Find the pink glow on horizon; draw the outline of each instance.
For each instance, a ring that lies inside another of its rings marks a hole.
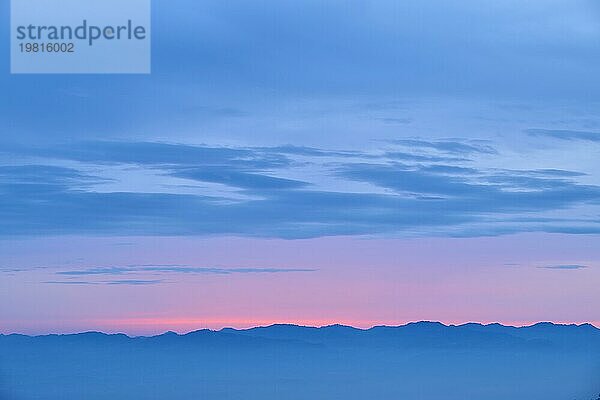
[[[255,320],[251,321],[245,320],[208,320],[179,318],[181,319],[164,319],[134,318],[130,319],[101,321],[95,321],[99,326],[111,326],[110,332],[117,332],[120,328],[124,332],[134,332],[139,331],[158,332],[173,331],[179,333],[185,333],[202,329],[219,330],[225,328],[246,329],[256,327],[262,327],[277,324],[290,324],[309,327],[322,327],[334,325],[343,325],[363,329],[367,329],[377,326],[399,326],[423,321],[418,320],[398,321],[341,321],[319,320]],[[555,324],[574,325],[586,324],[590,322],[553,321],[436,321],[430,322],[439,322],[445,325],[452,325],[456,326],[471,323],[479,323],[485,325],[497,323],[507,326],[521,327],[533,325],[542,322],[551,322]],[[600,328],[600,322],[593,322],[590,324]]]
[[[300,319],[296,320],[276,320],[272,319],[252,320],[237,319],[211,320],[180,317],[182,318],[133,318],[109,320],[96,320],[78,321],[84,325],[79,328],[70,328],[64,327],[58,330],[53,330],[38,332],[34,331],[21,331],[16,333],[33,335],[53,333],[58,334],[64,334],[97,331],[109,334],[122,333],[132,336],[141,335],[156,335],[171,331],[182,334],[204,329],[208,329],[216,331],[224,328],[245,329],[257,327],[263,327],[278,324],[290,324],[308,327],[322,327],[334,325],[340,325],[349,326],[361,329],[367,329],[377,326],[401,326],[422,321],[424,320],[391,321],[353,321],[349,320],[343,321],[317,320]],[[591,324],[600,330],[600,321],[591,322],[577,321],[475,321],[465,320],[453,321],[425,320],[431,322],[439,322],[448,326],[457,326],[469,323],[478,323],[484,325],[494,324],[498,323],[505,326],[522,327],[530,326],[542,322],[549,322],[562,325],[573,325]]]
[[[205,328],[218,329],[228,326],[239,328],[284,323],[317,326],[341,324],[365,328],[375,325],[400,325],[408,322],[426,320],[455,324],[473,321],[521,326],[543,321],[581,323],[600,320],[598,282],[600,278],[600,250],[597,237],[544,234],[531,234],[486,238],[371,239],[342,237],[287,241],[249,238],[53,238],[0,241],[0,265],[16,269],[4,273],[0,285],[0,332],[33,334],[79,332],[89,330],[135,334],[157,334],[168,330],[184,332]],[[90,276],[56,275],[61,271],[74,271],[96,267],[124,266],[170,264],[227,268],[311,268],[313,272],[208,274],[154,273]],[[107,285],[100,282],[119,279],[143,279],[165,281],[154,285]],[[573,270],[544,269],[545,266],[583,264],[588,268]],[[47,281],[90,280],[101,284],[51,284]],[[114,245],[127,239],[129,245]]]

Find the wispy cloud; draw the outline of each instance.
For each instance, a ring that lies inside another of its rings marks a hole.
[[[206,182],[217,183],[239,188],[246,189],[266,190],[273,189],[291,189],[303,187],[309,183],[296,180],[286,179],[258,173],[252,173],[220,167],[204,167],[202,168],[188,168],[175,171],[171,175],[177,177]]]
[[[411,118],[407,118],[387,117],[382,117],[380,118],[375,118],[378,120],[386,124],[394,125],[399,124],[409,124],[413,122]]]
[[[565,264],[561,265],[555,265],[545,266],[539,267],[544,269],[565,270],[577,270],[589,268],[589,266],[577,264]]]
[[[539,136],[570,141],[581,141],[600,142],[600,132],[599,132],[568,130],[535,129],[534,129],[529,129],[525,132],[531,136]]]
[[[110,285],[130,285],[134,286],[159,284],[165,282],[162,280],[114,280],[112,281],[106,281],[105,284]]]
[[[436,140],[436,141],[417,139],[400,139],[393,141],[393,143],[411,148],[431,149],[442,152],[452,154],[458,154],[462,155],[479,153],[486,154],[497,154],[497,151],[491,145],[479,143],[473,141],[443,140]]]
[[[9,150],[15,154],[64,159],[88,163],[141,165],[159,167],[177,166],[214,167],[218,166],[251,169],[258,169],[275,168],[290,165],[290,160],[284,155],[266,148],[263,150],[250,148],[200,145],[191,145],[175,143],[118,141],[79,141],[54,147],[36,146],[12,146]]]
[[[0,185],[4,186],[13,187],[20,185],[40,185],[37,187],[46,187],[50,189],[53,187],[61,187],[65,188],[76,187],[81,188],[88,187],[94,184],[102,183],[107,181],[107,179],[87,174],[72,168],[61,167],[50,165],[28,164],[30,165],[6,165],[0,166]]]
[[[202,188],[184,195],[175,183],[164,192],[96,190],[94,185],[102,180],[74,168],[34,165],[0,167],[0,235],[94,234],[139,235],[230,235],[289,238],[293,239],[338,235],[401,234],[473,236],[535,231],[581,233],[600,232],[600,221],[563,217],[559,219],[538,214],[600,204],[600,187],[578,183],[579,172],[559,169],[503,170],[477,168],[470,163],[465,167],[464,155],[495,153],[491,147],[475,141],[434,141],[408,139],[399,141],[403,150],[374,151],[367,153],[287,146],[266,148],[229,148],[137,142],[89,142],[85,145],[46,148],[36,156],[59,158],[88,165],[117,164],[122,167],[140,165],[163,178],[180,184],[180,178],[226,186],[230,192],[218,193]],[[295,160],[296,156],[313,158],[306,162]],[[229,196],[234,192],[243,196]]]
[[[406,152],[395,151],[385,152],[385,157],[394,160],[404,161],[423,162],[435,162],[433,163],[442,162],[457,162],[470,161],[466,158],[448,157],[433,155],[425,155]]]
[[[129,285],[133,286],[152,285],[163,283],[166,281],[162,280],[122,280],[100,281],[82,281],[69,280],[65,281],[48,281],[42,282],[46,284],[69,285]]]
[[[115,267],[96,267],[78,270],[58,271],[57,275],[76,276],[109,275],[119,275],[135,273],[165,273],[188,274],[215,274],[220,275],[243,274],[271,274],[282,273],[305,272],[314,272],[318,269],[302,268],[230,268],[208,267],[193,267],[182,265],[130,265],[132,266]]]

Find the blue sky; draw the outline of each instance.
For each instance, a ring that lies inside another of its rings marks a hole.
[[[142,265],[172,265],[178,245],[151,260],[144,257],[156,240],[202,241],[308,241],[325,253],[329,239],[386,241],[381,266],[398,261],[396,280],[410,267],[394,249],[406,246],[426,258],[427,247],[412,249],[412,240],[441,240],[449,246],[465,239],[465,251],[481,262],[476,246],[482,238],[498,238],[498,243],[552,243],[558,254],[536,247],[535,258],[525,249],[493,260],[497,267],[515,264],[533,269],[526,282],[569,274],[574,288],[585,289],[597,270],[600,257],[591,244],[580,251],[573,238],[592,244],[600,232],[600,79],[600,7],[592,1],[376,1],[231,2],[178,0],[153,2],[152,75],[9,75],[9,59],[0,57],[0,244],[6,251],[0,262],[16,281],[4,285],[4,303],[27,303],[23,284],[30,282],[39,289],[77,277],[60,273]],[[218,263],[190,252],[175,264],[198,271],[289,269],[319,277],[327,258],[301,263],[298,251],[290,250],[289,256],[256,265],[224,250]],[[553,314],[549,306],[565,299],[549,287],[537,295],[548,302],[512,320],[600,321],[600,316],[585,308],[590,297],[571,298],[573,311]],[[96,282],[122,282],[111,286],[160,286],[167,281],[157,270],[136,269],[131,280],[108,274]],[[480,314],[456,313],[444,308],[445,298],[422,317],[458,320],[483,319]],[[74,243],[97,243],[71,259],[56,258],[56,240]],[[453,279],[452,268],[471,256],[453,255],[431,275]],[[105,259],[107,241],[132,243],[117,258]],[[353,274],[327,278],[330,284],[357,285],[360,267]],[[265,279],[276,287],[289,274],[256,274],[242,279]],[[0,30],[0,51],[8,55],[8,29]],[[40,320],[35,308],[23,305],[22,312],[31,322]],[[415,317],[390,313],[377,320],[382,323]],[[490,311],[490,320],[511,320],[510,313]],[[10,326],[34,329],[11,314]],[[56,308],[67,299],[58,291],[54,292]],[[1,18],[8,20],[8,4],[0,6]],[[418,270],[412,277],[427,291]],[[52,259],[52,273],[40,272],[48,263]],[[335,303],[343,310],[352,310],[352,304]],[[66,310],[55,318],[67,320],[71,314]],[[349,313],[348,320],[368,319]],[[298,313],[296,320],[315,318]],[[133,307],[132,316],[144,310]]]
[[[593,1],[569,1],[495,2],[491,1],[357,2],[265,2],[259,3],[178,0],[174,3],[153,2],[153,74],[148,76],[11,76],[3,72],[0,83],[12,94],[2,98],[2,127],[39,140],[59,141],[68,138],[123,136],[128,138],[146,136],[180,141],[186,132],[196,140],[199,132],[244,135],[240,130],[262,129],[258,136],[276,141],[281,132],[267,126],[290,119],[311,116],[317,124],[320,114],[333,107],[344,115],[392,105],[410,107],[423,98],[443,98],[451,104],[457,101],[504,102],[513,108],[582,106],[598,100],[597,64],[600,60],[597,19],[600,12]],[[439,132],[438,135],[479,135],[483,133]],[[8,59],[3,58],[3,70],[8,71]],[[397,120],[411,120],[410,116],[400,115]],[[7,14],[9,5],[3,4],[2,13]],[[576,117],[565,111],[564,119]],[[2,33],[6,40],[9,32],[5,28]],[[62,115],[66,106],[70,117]],[[344,109],[344,105],[354,106],[353,110]],[[29,117],[35,110],[36,118]]]

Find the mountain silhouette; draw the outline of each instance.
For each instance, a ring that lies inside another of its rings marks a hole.
[[[470,323],[456,326],[432,322],[418,322],[400,326],[377,326],[366,330],[336,324],[319,328],[285,324],[245,329],[226,328],[216,331],[205,329],[183,334],[171,332],[149,337],[89,332],[75,334],[31,336],[13,334],[0,336],[0,400],[43,400],[176,399],[409,399],[453,399],[518,400],[589,399],[600,391],[600,330],[591,325],[563,325],[541,323],[525,327]]]

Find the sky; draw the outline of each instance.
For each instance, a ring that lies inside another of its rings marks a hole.
[[[0,30],[0,332],[36,334],[93,330],[142,334],[210,328],[255,326],[281,322],[315,325],[342,323],[362,327],[430,319],[447,323],[492,322],[520,325],[541,321],[600,324],[600,291],[600,107],[600,7],[595,1],[339,1],[265,2],[176,0],[152,2],[152,74],[143,75],[9,75],[8,28]],[[0,18],[8,20],[8,2],[1,3]]]

